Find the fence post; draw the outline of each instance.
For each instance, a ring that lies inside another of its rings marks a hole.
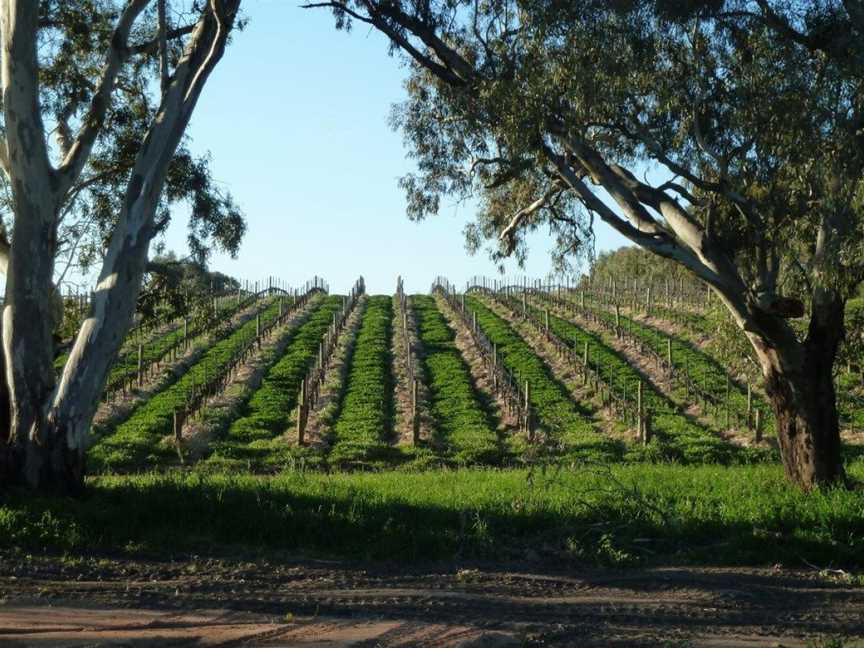
[[[419,420],[417,408],[418,396],[418,382],[416,378],[414,378],[412,384],[412,399],[411,403],[412,411],[412,429],[413,445],[417,447],[419,440]]]
[[[747,385],[747,408],[746,412],[747,422],[748,427],[750,427],[752,423],[752,388],[750,382]]]
[[[137,369],[137,382],[139,387],[141,387],[143,383],[143,344],[139,343],[138,346]]]
[[[304,439],[305,422],[304,417],[306,402],[306,380],[305,378],[301,380],[298,409],[297,422],[298,445],[303,445]]]
[[[755,439],[756,443],[760,443],[762,440],[761,417],[761,411],[758,407],[755,410],[755,424],[754,422],[755,430]]]

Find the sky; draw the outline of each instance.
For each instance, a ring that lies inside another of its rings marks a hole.
[[[439,216],[416,224],[405,215],[405,196],[396,181],[414,167],[400,133],[392,131],[386,122],[392,105],[405,97],[402,85],[408,71],[398,58],[388,56],[386,38],[360,26],[348,33],[336,31],[331,14],[323,9],[305,10],[294,0],[248,0],[243,4],[250,24],[236,35],[206,85],[188,129],[193,153],[211,153],[213,177],[231,193],[246,215],[248,230],[237,259],[214,253],[211,268],[242,279],[261,280],[272,275],[297,286],[316,274],[328,280],[332,291],[345,293],[361,274],[370,293],[393,294],[400,273],[409,292],[427,292],[436,276],[443,275],[458,285],[476,274],[494,275],[496,268],[484,250],[472,257],[465,251],[463,227],[474,218],[473,205],[443,202]],[[550,271],[550,238],[540,231],[529,239],[530,253],[524,270],[509,262],[506,272],[544,278]],[[167,248],[185,253],[186,218],[179,210],[166,237]],[[602,224],[597,231],[597,251],[623,246],[627,241]]]

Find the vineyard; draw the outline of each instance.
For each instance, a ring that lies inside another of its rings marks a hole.
[[[34,555],[62,573],[80,573],[84,564],[137,601],[166,582],[172,605],[232,605],[238,596],[255,598],[252,608],[277,595],[314,625],[319,613],[353,618],[357,639],[365,636],[368,615],[427,614],[427,599],[440,606],[455,592],[478,597],[470,614],[501,616],[499,598],[485,599],[487,588],[512,587],[511,563],[562,572],[609,567],[631,579],[640,569],[649,570],[637,609],[652,609],[636,626],[687,626],[704,599],[689,603],[695,582],[717,603],[703,625],[715,633],[717,608],[738,624],[738,608],[724,608],[742,570],[759,569],[771,588],[771,606],[785,606],[789,567],[849,597],[820,624],[808,617],[771,633],[817,635],[837,626],[860,632],[859,598],[864,538],[862,491],[843,487],[806,492],[788,486],[783,473],[771,408],[742,346],[707,293],[687,284],[617,284],[584,279],[577,285],[476,278],[460,289],[440,277],[426,294],[406,294],[400,277],[392,295],[368,295],[362,277],[342,296],[317,278],[296,289],[269,282],[229,294],[206,294],[204,319],[190,313],[150,324],[142,317],[121,350],[99,408],[88,454],[87,496],[75,499],[10,496],[0,504],[0,547],[17,577],[34,573]],[[349,583],[343,603],[333,603],[331,583],[347,583],[344,568],[306,575],[320,557],[349,559],[360,564],[464,564],[449,575],[424,575],[412,587],[426,597],[404,608],[402,567],[364,587],[362,604]],[[864,384],[859,363],[841,362],[836,374],[846,472],[854,480],[864,480]],[[541,590],[533,581],[518,587],[550,602],[573,588],[556,582]],[[146,569],[147,594],[131,594],[127,580],[136,569]],[[670,565],[686,579],[686,589],[657,590],[656,581],[668,582]],[[502,576],[499,585],[480,584],[485,563]],[[270,577],[284,554],[290,562],[290,576]],[[679,568],[732,569],[727,577]],[[42,575],[11,587],[35,588]],[[635,594],[628,579],[624,597],[630,606]],[[276,629],[293,629],[291,613]],[[94,552],[118,558],[85,561]],[[458,605],[444,618],[462,619]],[[722,577],[722,596],[711,592]]]
[[[212,297],[211,323],[191,323],[189,316],[133,330],[112,371],[97,418],[88,459],[91,472],[109,474],[204,468],[267,474],[296,469],[346,470],[423,469],[432,467],[637,464],[734,465],[778,462],[773,416],[756,376],[739,371],[705,342],[715,324],[710,295],[690,285],[554,284],[474,278],[460,292],[444,278],[436,281],[428,295],[405,295],[400,278],[394,296],[368,296],[361,278],[347,295],[329,295],[327,284],[316,278],[297,290],[275,284]],[[864,391],[859,367],[840,367],[837,382],[848,459],[856,457],[861,447]]]

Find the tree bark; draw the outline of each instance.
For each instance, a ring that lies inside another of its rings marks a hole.
[[[200,16],[182,56],[162,93],[161,105],[136,156],[118,224],[113,231],[89,313],[77,335],[58,384],[54,375],[51,304],[54,296],[53,276],[57,219],[63,194],[83,167],[102,121],[133,21],[147,5],[147,0],[132,0],[121,15],[100,88],[79,140],[73,145],[59,171],[50,166],[38,98],[38,67],[36,48],[38,3],[27,0],[8,0],[2,5],[3,53],[3,93],[10,182],[13,192],[15,217],[2,326],[6,376],[11,392],[11,422],[9,436],[0,457],[0,479],[19,481],[30,488],[54,494],[79,494],[84,488],[85,458],[91,425],[109,371],[131,323],[147,260],[149,244],[155,232],[154,217],[170,162],[185,131],[204,84],[221,58],[241,0],[213,0]]]
[[[761,340],[751,339],[762,363],[766,390],[776,418],[777,435],[786,476],[792,482],[806,490],[845,481],[833,371],[836,355],[844,333],[844,301],[835,296],[825,299],[814,299],[814,310],[806,339],[802,343],[790,337],[770,345]]]

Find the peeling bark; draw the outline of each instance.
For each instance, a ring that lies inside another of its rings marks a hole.
[[[6,146],[1,157],[12,187],[15,215],[2,326],[6,376],[11,394],[11,421],[5,455],[8,465],[5,476],[46,492],[78,494],[83,488],[85,457],[91,424],[111,366],[130,327],[147,262],[149,243],[155,232],[155,213],[169,164],[184,133],[206,80],[221,58],[241,0],[214,0],[202,12],[181,58],[163,90],[161,104],[136,157],[118,223],[111,236],[89,314],[78,334],[57,386],[53,365],[53,277],[58,216],[68,189],[85,164],[105,117],[116,77],[129,52],[125,42],[135,20],[149,0],[132,0],[120,14],[101,81],[93,97],[89,115],[59,169],[54,169],[49,160],[39,101],[37,46],[38,3],[27,0],[7,0],[2,3],[2,83],[6,128]]]

